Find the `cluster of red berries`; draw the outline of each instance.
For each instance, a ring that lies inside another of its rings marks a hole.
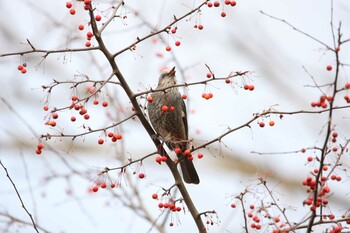
[[[350,99],[349,95],[345,95],[344,98],[347,103],[350,103]],[[346,89],[350,89],[350,82],[347,82],[344,87]]]
[[[25,63],[18,65],[18,70],[23,74],[25,74],[27,71],[26,66],[27,68],[27,64]]]
[[[69,12],[71,15],[75,15],[76,13],[76,11],[73,7],[72,9],[73,5],[72,2],[66,2],[66,6],[69,10]],[[93,33],[91,32],[87,32],[86,36],[87,38],[87,42],[85,44],[86,47],[91,47],[91,42],[90,42],[93,36]],[[91,0],[84,0],[84,10],[90,10]],[[101,21],[102,17],[101,15],[96,15],[95,18],[96,21]],[[85,28],[83,24],[79,24],[81,25],[78,25],[78,29],[82,31]]]
[[[110,137],[112,142],[117,142],[115,141],[120,140],[122,139],[122,135],[121,134],[117,134],[112,132],[108,132],[107,137],[108,135],[109,139]],[[100,145],[104,144],[105,140],[103,138],[99,138],[98,140],[98,144],[100,144]]]
[[[104,182],[100,184],[96,184],[89,189],[88,191],[91,192],[97,192],[99,189],[99,187],[103,189],[107,188],[107,184]],[[116,185],[115,183],[111,183],[109,187],[113,189],[114,187],[115,189]]]
[[[161,162],[166,162],[167,161],[167,157],[163,155],[164,156],[157,156],[155,160],[157,163],[161,164]]]
[[[175,27],[171,29],[170,25],[168,28],[168,30],[170,30],[172,34],[175,34],[177,31],[177,27]],[[177,47],[181,45],[181,42],[178,40],[177,39],[174,43]],[[169,52],[169,51],[173,50],[172,49],[170,45],[167,45],[165,49],[165,50]],[[162,54],[158,54],[159,57],[162,57]],[[156,40],[153,41],[156,42]]]
[[[208,93],[204,93],[202,94],[202,98],[206,99],[207,100],[211,99],[213,96],[214,95],[210,92]]]
[[[193,159],[193,157],[190,149],[186,149],[183,153],[183,155],[187,157],[188,160],[192,161]],[[174,149],[174,151],[176,154],[180,154],[182,153],[181,149],[177,147],[177,148]]]
[[[205,27],[201,24],[197,24],[199,25],[195,25],[194,28],[201,30],[205,29],[203,28]]]
[[[163,209],[168,209],[174,212],[180,212],[182,209],[182,207],[174,205],[176,204],[172,202],[168,203],[169,202],[164,203],[160,202],[158,205],[158,206],[160,209],[165,208]]]
[[[175,111],[175,107],[174,106],[170,106],[164,105],[161,107],[161,111],[164,113],[165,112],[171,111],[169,112],[174,112]]]
[[[260,223],[261,220],[260,219],[258,215],[254,215],[252,212],[248,212],[247,217],[248,215],[248,218],[253,220],[253,224],[252,222],[250,226],[253,230],[254,229],[260,230],[262,226]],[[255,207],[252,203],[249,207],[249,209],[253,211],[255,208]]]
[[[89,31],[89,32],[86,33],[86,37],[87,41],[85,44],[86,47],[90,47],[91,46],[91,42],[90,42],[93,36],[93,33]]]
[[[251,84],[252,85],[245,84],[243,87],[244,91],[245,90],[253,91],[255,88],[255,86]]]
[[[57,124],[55,120],[51,120],[53,119],[57,119],[58,118],[58,114],[57,112],[53,112],[52,111],[51,116],[49,120],[45,122],[45,125],[48,125],[52,127],[55,127]],[[47,105],[46,104],[43,108],[44,111],[48,111],[48,109],[49,109]]]
[[[261,128],[265,127],[265,123],[262,121],[260,122],[258,122],[258,123]],[[275,122],[272,120],[269,121],[269,126],[271,126],[271,127],[275,125]]]
[[[76,11],[73,7],[72,9],[73,5],[72,2],[66,2],[66,6],[69,10],[70,8],[69,12],[71,15],[75,15]],[[89,10],[90,8],[91,0],[84,0],[84,10]]]
[[[220,2],[219,1],[215,1],[212,3],[211,1],[207,1],[206,3],[209,8],[212,8],[214,5],[214,7],[218,7],[220,6]],[[232,0],[225,0],[224,3],[225,5],[229,5],[233,7],[236,6],[236,1]],[[225,17],[226,16],[226,12],[222,11],[221,14],[222,17]]]
[[[42,148],[43,150],[44,146],[42,143],[40,143],[37,145],[36,154],[41,154],[42,152]]]
[[[319,100],[320,101],[314,102],[312,102],[311,105],[313,107],[318,107],[327,108],[328,106],[327,102],[326,101],[330,102],[333,101],[333,97],[331,96],[322,95]]]

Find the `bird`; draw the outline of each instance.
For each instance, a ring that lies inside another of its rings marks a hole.
[[[175,73],[175,66],[171,69],[163,69],[159,78],[157,87],[151,95],[152,96],[151,101],[148,101],[147,108],[150,122],[157,134],[161,136],[162,139],[170,150],[180,149],[180,153],[177,153],[179,163],[181,168],[184,181],[191,184],[199,184],[200,180],[196,170],[192,161],[182,153],[188,148],[188,127],[186,106],[177,87],[173,85],[177,84]],[[161,89],[165,90],[157,91]]]

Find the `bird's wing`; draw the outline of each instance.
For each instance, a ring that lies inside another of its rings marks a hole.
[[[187,115],[186,106],[184,101],[181,97],[181,104],[182,114],[181,112],[182,116],[181,114],[182,119],[185,129],[186,139],[188,139],[188,128]]]

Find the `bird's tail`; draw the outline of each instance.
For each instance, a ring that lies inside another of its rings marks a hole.
[[[193,162],[186,157],[180,158],[180,156],[179,155],[181,169],[182,171],[184,181],[187,183],[199,184],[200,180],[199,181],[199,177],[195,168]]]

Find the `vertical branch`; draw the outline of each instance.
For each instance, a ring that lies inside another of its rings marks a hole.
[[[93,10],[90,4],[90,8],[89,10],[91,26],[96,40],[99,46],[100,51],[104,54],[110,65],[112,69],[113,73],[118,79],[122,88],[125,92],[132,104],[134,108],[134,110],[140,121],[152,140],[155,146],[158,148],[162,147],[162,144],[156,136],[156,134],[144,115],[144,114],[139,105],[137,99],[137,95],[134,94],[120,70],[115,60],[115,56],[110,53],[105,44],[96,23]],[[164,154],[168,157],[166,163],[170,170],[175,180],[175,182],[195,222],[200,233],[206,232],[206,229],[202,220],[188,192],[177,168],[177,164],[172,161],[167,153]]]

